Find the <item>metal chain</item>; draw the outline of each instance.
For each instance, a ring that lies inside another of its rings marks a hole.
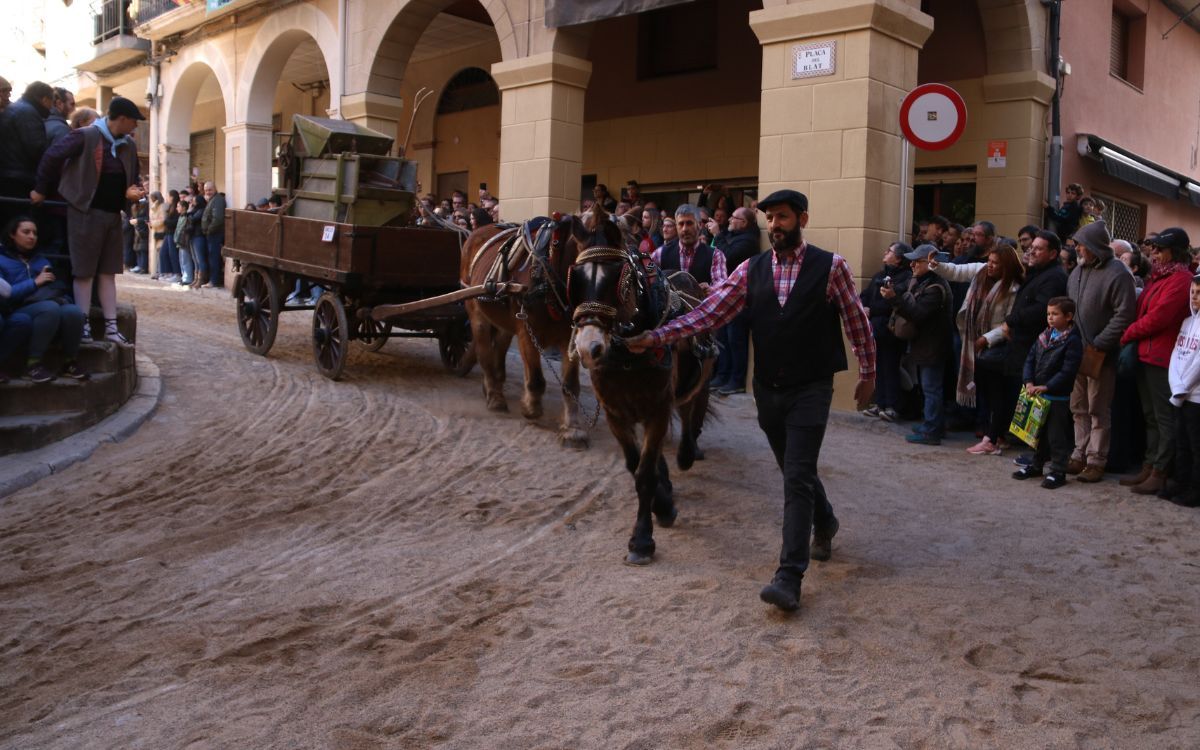
[[[552,364],[528,322],[528,317],[523,302],[516,317],[522,321],[533,345],[545,363]],[[565,387],[555,367],[551,366],[547,368],[558,384],[560,391],[575,403],[577,410],[582,413],[584,409],[581,399]],[[594,428],[598,421],[601,409],[600,401],[597,397],[595,409],[591,418],[586,423],[585,427],[586,431],[590,431]],[[570,352],[564,352],[562,356],[570,357]],[[572,333],[572,343],[574,337]]]

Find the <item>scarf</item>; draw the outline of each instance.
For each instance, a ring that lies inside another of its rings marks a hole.
[[[1044,350],[1050,350],[1062,345],[1066,342],[1075,323],[1071,323],[1066,329],[1060,332],[1056,329],[1049,327],[1042,332],[1039,336],[1038,341],[1039,346]]]
[[[109,129],[106,117],[96,119],[95,125],[104,138],[111,146],[111,153],[114,158],[117,158],[117,151],[119,146],[132,143],[131,139],[126,135],[119,138],[115,138]]]
[[[1004,287],[1002,280],[997,280],[985,295],[980,291],[987,272],[985,268],[980,270],[970,284],[965,303],[965,316],[960,357],[959,373],[956,388],[956,399],[959,404],[969,407],[976,406],[977,391],[974,377],[975,357],[975,342],[985,331],[984,326],[991,321],[993,307],[1001,295],[1001,291]],[[1012,290],[1006,290],[1005,295],[1009,294]]]
[[[1177,261],[1171,261],[1163,262],[1155,259],[1152,263],[1151,273],[1146,283],[1152,283],[1182,270],[1190,272],[1190,266],[1185,263]]]

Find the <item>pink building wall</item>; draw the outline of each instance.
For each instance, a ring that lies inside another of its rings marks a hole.
[[[1115,0],[1120,8],[1144,13],[1144,86],[1140,89],[1109,73],[1112,0],[1062,3],[1061,54],[1073,72],[1066,78],[1062,100],[1062,127],[1064,146],[1063,185],[1078,181],[1089,191],[1102,192],[1146,207],[1146,232],[1173,226],[1184,226],[1195,245],[1200,245],[1200,209],[1185,199],[1172,201],[1104,175],[1099,162],[1080,156],[1076,148],[1076,134],[1091,133],[1200,183],[1197,160],[1200,143],[1200,34],[1185,23],[1176,27],[1164,41],[1161,36],[1179,17],[1159,0]]]

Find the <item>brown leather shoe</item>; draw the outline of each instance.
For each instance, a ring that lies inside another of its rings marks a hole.
[[[1154,468],[1147,479],[1141,483],[1131,487],[1131,491],[1136,494],[1143,495],[1154,495],[1164,488],[1166,481],[1166,477],[1165,473]]]
[[[1104,476],[1104,468],[1097,465],[1086,465],[1077,477],[1077,481],[1087,483],[1096,483],[1101,481]]]
[[[1084,470],[1085,466],[1084,461],[1076,459],[1070,459],[1066,471],[1067,475],[1078,475]]]
[[[1137,475],[1120,480],[1119,485],[1126,487],[1131,487],[1140,484],[1145,481],[1150,477],[1153,467],[1149,464],[1145,464]]]

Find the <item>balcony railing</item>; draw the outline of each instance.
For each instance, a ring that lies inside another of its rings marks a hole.
[[[191,4],[186,0],[138,0],[137,5],[136,21],[139,25],[150,21],[157,17],[174,10],[182,6]]]
[[[103,0],[93,5],[94,15],[94,30],[93,45],[97,46],[109,39],[120,36],[127,35],[132,36],[134,25],[128,12],[131,0]]]

